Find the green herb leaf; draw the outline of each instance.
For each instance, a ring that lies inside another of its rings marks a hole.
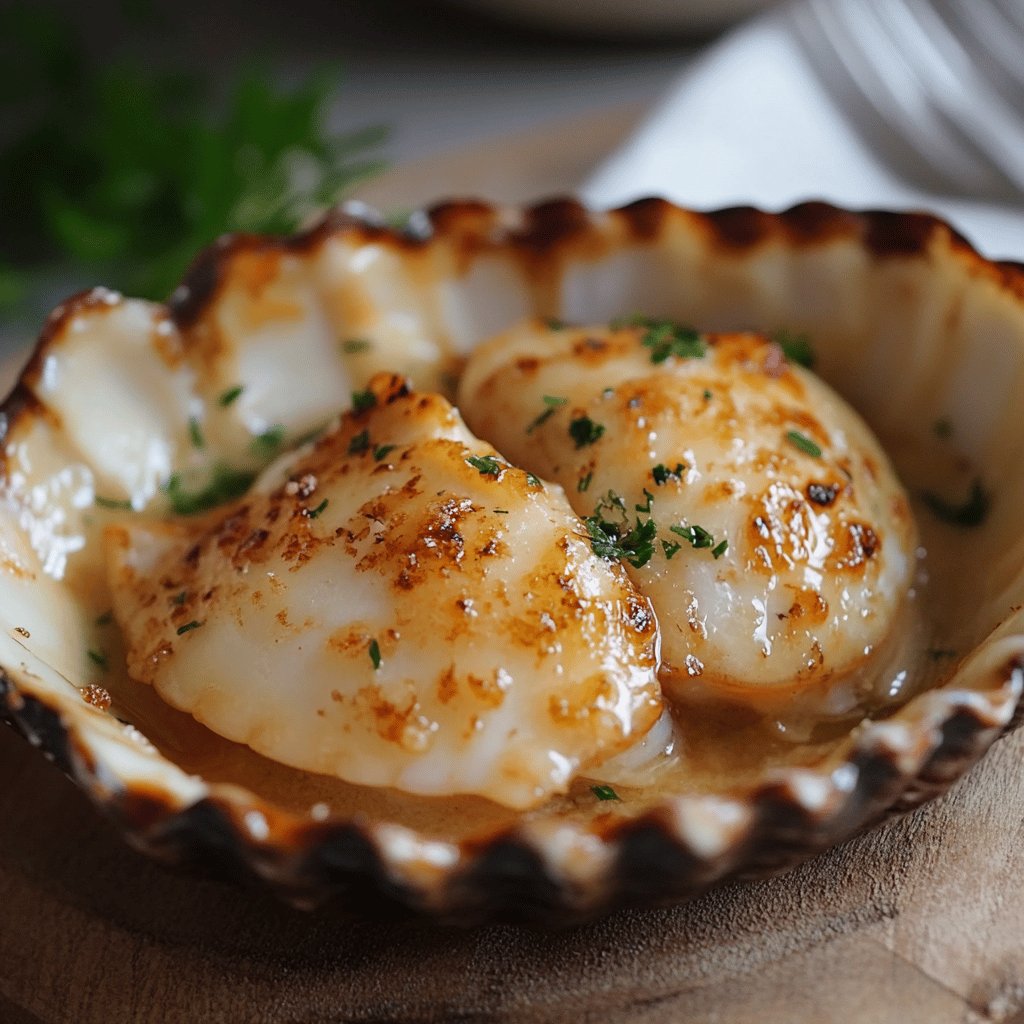
[[[373,347],[372,342],[364,338],[352,338],[342,341],[342,350],[347,354],[355,354],[364,352],[369,350]]]
[[[176,631],[177,635],[180,636],[201,627],[202,623],[196,620],[193,620],[178,627]]]
[[[794,334],[784,329],[778,331],[772,336],[772,340],[779,345],[788,361],[809,369],[813,368],[815,358],[811,343],[808,335],[804,333]]]
[[[548,329],[554,331],[558,331],[565,328],[565,322],[555,317],[546,317],[543,322]]]
[[[230,406],[241,396],[245,388],[241,385],[236,385],[221,393],[218,399],[219,406],[226,408]]]
[[[795,447],[802,452],[813,458],[820,458],[822,454],[822,449],[812,440],[797,430],[790,430],[785,435],[787,440]]]
[[[369,450],[370,446],[370,439],[368,429],[364,429],[351,438],[347,450],[349,455],[354,455],[363,454]]]
[[[394,450],[397,446],[393,444],[386,444],[376,446],[373,451],[373,456],[374,460],[379,462],[386,458],[389,453]]]
[[[164,488],[169,500],[172,512],[177,515],[193,515],[210,510],[237,498],[246,492],[254,480],[255,474],[249,471],[233,469],[219,463],[214,467],[211,479],[203,485],[190,490],[184,484],[179,474],[171,475]]]
[[[591,791],[599,801],[603,802],[610,801],[620,801],[620,798],[612,786],[604,785],[594,785],[590,787]]]
[[[542,425],[553,415],[557,408],[568,403],[568,398],[564,398],[551,396],[543,396],[543,400],[547,408],[542,411],[526,428],[526,433],[531,434],[536,429]]]
[[[593,472],[591,471],[577,481],[577,493],[585,493],[589,488],[592,481]]]
[[[264,461],[269,461],[278,453],[285,439],[285,428],[279,424],[254,437],[250,443],[250,447],[254,455]]]
[[[614,329],[624,326],[647,328],[641,339],[641,345],[651,350],[651,362],[657,364],[663,363],[671,357],[682,358],[702,358],[706,353],[707,347],[698,331],[671,320],[654,318],[638,315],[623,321],[615,321],[612,325]]]
[[[652,503],[654,499],[654,495],[645,488],[643,490],[646,499],[646,503],[642,505],[640,504],[635,505],[635,511],[642,512],[650,514]]]
[[[465,459],[466,463],[477,470],[481,475],[488,476],[499,477],[504,467],[495,456],[470,456]]]
[[[130,499],[114,499],[99,495],[95,495],[94,502],[98,507],[113,510],[130,511],[134,508]]]
[[[191,441],[194,447],[201,450],[205,447],[205,441],[199,419],[192,416],[189,420],[189,432]]]
[[[685,470],[685,466],[681,463],[677,463],[674,469],[670,469],[663,464],[656,465],[652,470],[652,478],[657,486],[661,486],[665,484],[669,481],[680,481]]]
[[[187,591],[183,590],[176,594],[170,599],[173,606],[183,606],[187,598]]]
[[[375,638],[370,641],[368,651],[371,662],[375,671],[379,669],[382,659],[378,641]]]
[[[637,516],[634,525],[630,528],[623,499],[613,491],[609,491],[596,507],[592,515],[583,520],[589,535],[592,549],[597,556],[613,560],[626,560],[635,568],[642,568],[653,556],[657,529],[653,520],[642,521]],[[621,516],[621,522],[605,518],[605,512],[615,508]]]
[[[354,412],[358,414],[373,408],[377,403],[376,394],[372,391],[366,388],[365,390],[352,393],[352,404]]]
[[[526,473],[526,479],[527,483],[530,487],[543,489],[543,485],[540,479],[532,473]]]
[[[715,543],[713,535],[704,528],[698,525],[672,525],[669,529],[673,533],[681,537],[690,543],[692,547],[696,549],[711,548]]]
[[[112,623],[114,618],[112,610],[108,610],[102,614],[95,620],[95,624],[101,627],[109,625]]]
[[[922,494],[922,498],[929,509],[937,518],[952,525],[967,528],[973,528],[981,525],[988,516],[991,506],[991,497],[979,480],[974,480],[969,497],[961,504],[952,503],[930,492]]]
[[[312,520],[319,517],[322,512],[326,509],[329,503],[329,499],[325,498],[313,509],[306,511],[306,517]]]
[[[727,552],[729,544],[727,539],[722,541],[712,549],[712,554],[714,559],[718,559]]]
[[[662,538],[661,543],[666,559],[667,560],[671,560],[674,555],[681,549],[681,543],[677,542],[670,542],[663,539]]]
[[[605,425],[596,422],[586,415],[572,419],[569,426],[569,433],[574,441],[577,450],[593,444],[605,433]]]
[[[98,651],[90,648],[87,652],[88,656],[101,670],[106,671],[108,667],[108,660],[106,655],[102,651]]]

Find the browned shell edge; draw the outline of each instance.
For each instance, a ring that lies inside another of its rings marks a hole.
[[[696,849],[675,824],[672,800],[634,818],[612,818],[602,834],[613,860],[600,885],[584,889],[556,876],[547,863],[541,842],[516,827],[464,846],[458,867],[419,884],[400,879],[372,821],[294,818],[268,806],[271,820],[289,819],[265,840],[255,839],[228,798],[211,796],[181,810],[159,789],[130,786],[93,758],[59,709],[23,691],[0,669],[0,714],[82,788],[135,846],[161,861],[262,884],[298,907],[330,905],[356,914],[422,914],[461,925],[503,920],[554,926],[575,924],[619,907],[667,905],[690,899],[727,880],[768,876],[788,869],[886,817],[904,813],[946,790],[994,742],[1004,724],[996,708],[1023,667],[1016,659],[1003,666],[992,702],[963,700],[950,690],[947,710],[909,769],[898,751],[882,743],[854,744],[847,763],[856,784],[817,804],[801,799],[788,781],[767,782],[741,796],[750,817],[733,840],[711,855]],[[217,294],[226,261],[238,251],[308,250],[339,232],[404,249],[423,246],[440,236],[471,251],[502,246],[540,255],[593,230],[593,215],[575,200],[553,200],[525,209],[509,227],[506,211],[475,201],[448,202],[427,211],[418,228],[399,231],[347,210],[335,211],[307,232],[282,238],[247,235],[226,236],[200,254],[167,305],[167,313],[183,328],[195,321]],[[944,233],[960,256],[1024,299],[1024,264],[988,262],[946,223],[928,214],[843,210],[822,202],[805,202],[776,215],[745,206],[704,213],[684,211],[661,199],[643,199],[611,212],[638,241],[656,239],[667,217],[683,214],[703,225],[715,244],[735,251],[781,236],[797,246],[844,238],[858,241],[878,257],[924,255],[936,232]],[[24,375],[30,373],[66,318],[102,299],[87,291],[68,300],[49,319]],[[36,402],[21,382],[0,407],[0,425],[5,428]]]

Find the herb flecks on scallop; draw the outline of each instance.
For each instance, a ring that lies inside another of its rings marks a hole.
[[[607,328],[584,325],[553,333],[528,322],[474,349],[465,368],[459,398],[468,422],[510,460],[561,486],[584,521],[595,552],[620,561],[652,602],[662,626],[663,686],[679,700],[721,691],[742,702],[781,701],[818,685],[825,692],[887,639],[912,579],[917,538],[909,504],[882,449],[856,414],[804,366],[809,346],[790,338],[749,333],[703,334],[658,318],[636,317]],[[529,439],[517,426],[534,417],[545,393],[566,397],[573,418],[598,422],[605,428],[598,443],[579,448],[568,431],[546,429]],[[946,509],[954,519],[973,519],[984,502],[973,494],[965,505]]]
[[[473,794],[516,808],[536,806],[638,741],[663,712],[656,677],[657,641],[654,617],[619,563],[598,557],[560,488],[549,488],[469,433],[453,408],[440,396],[413,393],[399,380],[384,374],[371,380],[362,409],[351,411],[313,447],[300,448],[269,466],[246,496],[201,519],[154,520],[125,516],[106,532],[109,584],[131,676],[222,735],[293,767],[338,776],[348,782],[434,796]],[[403,455],[386,463],[374,457],[378,437]],[[587,681],[567,690],[565,680]]]

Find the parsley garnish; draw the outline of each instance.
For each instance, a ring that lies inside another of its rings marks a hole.
[[[822,454],[822,449],[812,440],[797,430],[790,430],[785,435],[787,440],[796,448],[811,457],[816,458],[820,458]]]
[[[111,609],[101,614],[95,621],[96,626],[105,626],[110,625],[113,621],[113,613]]]
[[[364,390],[352,393],[352,402],[353,410],[358,414],[374,407],[377,403],[377,399],[375,393],[369,389]]]
[[[549,330],[556,331],[564,329],[566,325],[565,325],[564,321],[554,317],[546,317],[544,320],[545,325]]]
[[[496,457],[492,456],[470,456],[465,459],[466,463],[477,470],[481,475],[497,477],[501,474],[503,467]]]
[[[348,354],[354,354],[368,351],[372,346],[372,342],[364,338],[351,338],[343,341],[342,344],[343,351]]]
[[[221,393],[218,399],[218,404],[225,408],[231,405],[240,397],[244,390],[243,385],[237,385],[228,389]]]
[[[667,319],[660,319],[643,316],[635,316],[625,321],[615,321],[613,327],[630,326],[647,328],[641,339],[641,344],[651,350],[651,362],[657,364],[664,363],[669,357],[686,358],[702,358],[706,352],[706,345],[697,330]]]
[[[726,553],[729,545],[727,539],[722,541],[712,549],[712,555],[716,560]]]
[[[202,623],[196,620],[193,620],[177,628],[176,632],[178,636],[184,635],[185,634],[200,627]]]
[[[542,488],[543,486],[539,478],[535,475],[531,473],[527,473],[526,476],[527,484],[531,487],[538,488]]]
[[[360,432],[351,438],[347,450],[349,455],[363,454],[369,450],[370,444],[369,432],[367,428]]]
[[[371,662],[375,671],[379,669],[382,660],[378,641],[375,638],[370,641],[368,651]]]
[[[661,544],[667,561],[671,559],[681,548],[681,543],[677,542],[669,542],[661,539]]]
[[[171,604],[175,606],[182,606],[185,602],[187,598],[187,591],[182,591],[171,597]]]
[[[263,460],[268,460],[276,454],[283,443],[285,436],[285,428],[280,425],[275,425],[252,439],[250,446],[253,454]]]
[[[711,548],[715,543],[713,535],[704,528],[698,525],[672,525],[669,530],[690,543],[694,549]]]
[[[108,667],[108,660],[106,655],[101,651],[90,649],[87,652],[88,656],[101,670],[106,671]]]
[[[536,429],[542,425],[553,415],[557,408],[568,403],[568,398],[544,395],[543,400],[547,408],[542,411],[526,428],[526,433],[530,434]]]
[[[600,802],[611,801],[619,801],[621,799],[613,788],[607,785],[594,785],[590,787],[591,791]]]
[[[787,360],[791,363],[797,364],[809,369],[813,367],[815,359],[809,336],[804,333],[794,334],[784,329],[778,331],[772,336],[772,340],[781,348]]]
[[[98,495],[95,495],[94,502],[98,507],[114,510],[132,511],[133,507],[131,500],[127,499],[113,499]]]
[[[630,527],[623,499],[613,491],[609,491],[596,507],[592,515],[583,519],[590,537],[592,550],[600,557],[617,560],[626,560],[635,568],[642,568],[653,556],[657,528],[652,518],[642,522],[637,516],[634,527]],[[606,519],[603,513],[612,508],[618,509],[622,517],[621,523]]]
[[[569,426],[569,434],[574,440],[576,449],[581,449],[595,443],[605,432],[605,426],[594,421],[588,416],[573,418]]]
[[[168,479],[165,488],[173,513],[179,515],[192,515],[209,510],[232,500],[244,494],[253,481],[255,474],[249,471],[232,469],[226,466],[219,464],[214,467],[212,479],[204,486],[191,491],[186,489],[179,474],[174,474]]]
[[[711,400],[713,396],[712,392],[708,389],[703,390],[703,398],[706,402]]]
[[[194,447],[202,450],[205,446],[205,439],[203,435],[200,420],[196,417],[190,417],[189,422],[189,433],[191,441]]]
[[[675,481],[679,481],[685,471],[685,466],[681,463],[677,463],[675,469],[670,469],[663,464],[659,464],[652,469],[652,477],[656,485],[661,486],[670,480]]]
[[[579,479],[577,485],[577,493],[583,493],[587,491],[592,481],[593,472],[591,471]]]
[[[379,445],[374,448],[373,453],[373,457],[375,461],[382,461],[390,452],[394,450],[397,446],[393,444],[388,444],[386,445]]]
[[[975,480],[972,485],[971,492],[966,501],[959,505],[951,503],[932,493],[927,492],[922,495],[923,500],[934,515],[941,520],[952,525],[968,528],[979,526],[987,517],[991,506],[991,498],[979,480]]]
[[[330,499],[324,498],[316,508],[310,510],[306,509],[306,516],[310,519],[316,519],[327,507]]]
[[[646,503],[642,505],[637,503],[635,506],[635,511],[642,512],[650,514],[651,510],[651,506],[655,496],[644,487],[643,492],[646,499]]]

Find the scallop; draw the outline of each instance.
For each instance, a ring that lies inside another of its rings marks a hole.
[[[360,783],[429,795],[477,794],[519,809],[565,790],[577,772],[622,751],[642,737],[659,715],[654,615],[619,567],[595,556],[562,492],[513,466],[468,432],[453,407],[436,395],[411,393],[401,379],[380,374],[339,426],[316,443],[270,466],[247,497],[197,524],[141,522],[110,526],[105,535],[114,614],[126,640],[129,674],[218,733],[286,764]]]
[[[586,519],[595,553],[624,560],[637,587],[652,600],[662,628],[663,684],[676,697],[718,694],[755,702],[830,682],[856,671],[886,639],[908,590],[914,567],[915,529],[907,498],[886,456],[866,425],[839,396],[806,369],[788,360],[781,345],[758,333],[700,335],[670,321],[638,318],[621,325],[554,328],[534,319],[482,345],[471,357],[461,384],[460,403],[469,424],[515,462],[565,487],[577,512]]]

